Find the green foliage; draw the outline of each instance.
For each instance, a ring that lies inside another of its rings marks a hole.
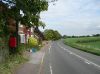
[[[59,32],[58,31],[50,30],[45,30],[44,33],[45,39],[48,40],[57,40],[61,38],[61,36]]]
[[[32,47],[37,47],[38,46],[38,42],[36,38],[31,37],[27,40],[29,40],[28,43],[29,41],[29,46]]]
[[[100,37],[85,37],[81,38],[68,38],[64,40],[64,43],[71,46],[79,49],[83,51],[84,51],[98,55],[100,55],[100,45],[99,47],[100,41]]]
[[[59,32],[58,31],[54,31],[54,40],[57,40],[61,38],[61,36]]]
[[[5,25],[5,21],[2,19],[0,19],[0,32],[4,33],[2,35],[8,36],[9,32],[8,31],[7,25]]]
[[[23,16],[21,19],[21,23],[26,26],[31,27],[33,25],[29,22],[31,22],[29,17],[27,16]]]
[[[34,26],[43,26],[43,29],[45,25],[40,21],[40,24],[39,22],[40,16],[40,12],[48,10],[48,1],[46,0],[7,0],[3,2],[3,1],[0,2],[0,6],[4,7],[2,8],[4,9],[0,9],[0,21],[2,19],[6,21],[7,21],[8,17],[11,17],[17,20],[18,21],[16,22],[21,21],[21,23],[29,27]],[[22,11],[24,15],[23,17],[20,13],[20,11]],[[0,23],[2,23],[1,21]]]
[[[25,62],[29,60],[27,58],[22,56],[23,55],[16,54],[18,55],[12,55],[8,57],[10,58],[6,59],[6,62],[1,63],[0,66],[0,74],[13,74],[13,70],[17,67],[15,66],[19,66],[19,65],[24,63]]]
[[[22,17],[23,19],[27,19],[25,21],[22,22],[26,22],[24,23],[26,25],[30,27],[30,24],[32,26],[34,25],[35,26],[35,25],[38,25],[39,19],[40,18],[40,12],[44,11],[48,9],[48,2],[46,0],[28,0],[27,2],[26,0],[15,0],[16,1],[16,7],[18,7],[21,11],[23,11],[24,14],[24,16],[27,16],[27,18]],[[30,23],[31,22],[31,23]],[[25,23],[26,23],[26,24]]]
[[[4,9],[2,10],[0,10],[1,13],[2,11],[2,15],[0,15],[0,18],[4,19],[2,18],[7,19],[9,16],[14,18],[19,21],[22,21],[22,24],[24,21],[24,24],[30,27],[30,24],[32,27],[32,24],[37,25],[39,21],[40,16],[40,12],[45,11],[48,9],[48,1],[46,0],[6,0],[5,2],[1,2],[1,4],[0,5],[3,6]],[[23,17],[20,13],[20,11],[22,11],[24,15]],[[33,18],[36,17],[38,18]],[[28,18],[25,18],[26,17]]]
[[[45,24],[44,22],[40,21],[39,22],[39,26],[42,27],[44,28],[42,29],[44,29],[46,25]]]
[[[24,52],[29,49],[28,44],[21,44],[19,45],[17,51],[18,49],[18,53],[20,53],[20,54]]]
[[[91,36],[96,37],[100,37],[100,34],[94,34]]]
[[[0,31],[2,29],[3,32],[7,34],[5,35],[10,35],[6,33],[9,31],[7,31],[8,19],[12,19],[16,20],[17,24],[16,22],[16,29],[17,29],[15,33],[16,33],[17,40],[18,42],[18,23],[19,21],[24,25],[28,27],[32,27],[30,26],[36,27],[43,26],[44,28],[44,25],[41,21],[39,24],[40,14],[43,10],[44,11],[48,10],[48,1],[46,0],[7,0],[3,1],[0,1],[0,8],[3,8],[1,9],[0,10]],[[20,12],[21,10],[23,13],[23,17],[22,14]]]

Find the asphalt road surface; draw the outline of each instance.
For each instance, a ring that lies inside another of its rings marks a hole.
[[[38,73],[43,74],[100,74],[100,57],[89,53],[84,52],[68,46],[64,44],[63,44],[62,40],[58,41],[55,41],[50,43],[50,45],[48,49],[44,49],[46,50],[44,55],[42,59],[40,70],[40,72]]]

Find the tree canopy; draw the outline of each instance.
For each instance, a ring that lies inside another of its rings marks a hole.
[[[61,38],[62,37],[60,33],[57,31],[49,29],[48,29],[44,31],[44,35],[46,40],[57,40]]]
[[[48,9],[48,1],[46,0],[2,0],[0,3],[1,3],[2,9],[0,10],[2,13],[4,17],[5,18],[9,17],[9,16],[14,18],[20,21],[22,21],[22,23],[29,26],[34,24],[35,25],[39,25],[37,23],[39,20],[40,16],[40,12],[45,11]],[[22,11],[24,15],[23,17],[20,13],[20,11]]]

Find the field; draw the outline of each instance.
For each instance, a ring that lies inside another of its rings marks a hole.
[[[81,50],[84,51],[94,54],[99,55],[100,57],[100,37],[84,37],[82,38],[66,38],[64,41],[64,43],[73,47]]]

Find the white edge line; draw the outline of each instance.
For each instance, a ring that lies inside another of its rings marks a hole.
[[[85,60],[84,62],[87,64],[91,64],[90,61]]]
[[[44,52],[41,63],[42,65],[44,58],[45,54]]]
[[[85,61],[85,63],[91,64],[99,68],[100,68],[100,65],[97,64],[84,58],[80,56],[75,53],[73,53],[73,52],[68,50],[67,48],[66,51],[71,53],[75,56]],[[61,47],[60,48],[64,49],[65,51],[65,48],[59,45],[59,44],[57,45]]]
[[[50,74],[53,74],[52,67],[50,64]]]
[[[40,65],[39,74],[41,74],[42,65],[44,60],[45,54],[45,52],[42,57],[42,59],[40,63]]]

